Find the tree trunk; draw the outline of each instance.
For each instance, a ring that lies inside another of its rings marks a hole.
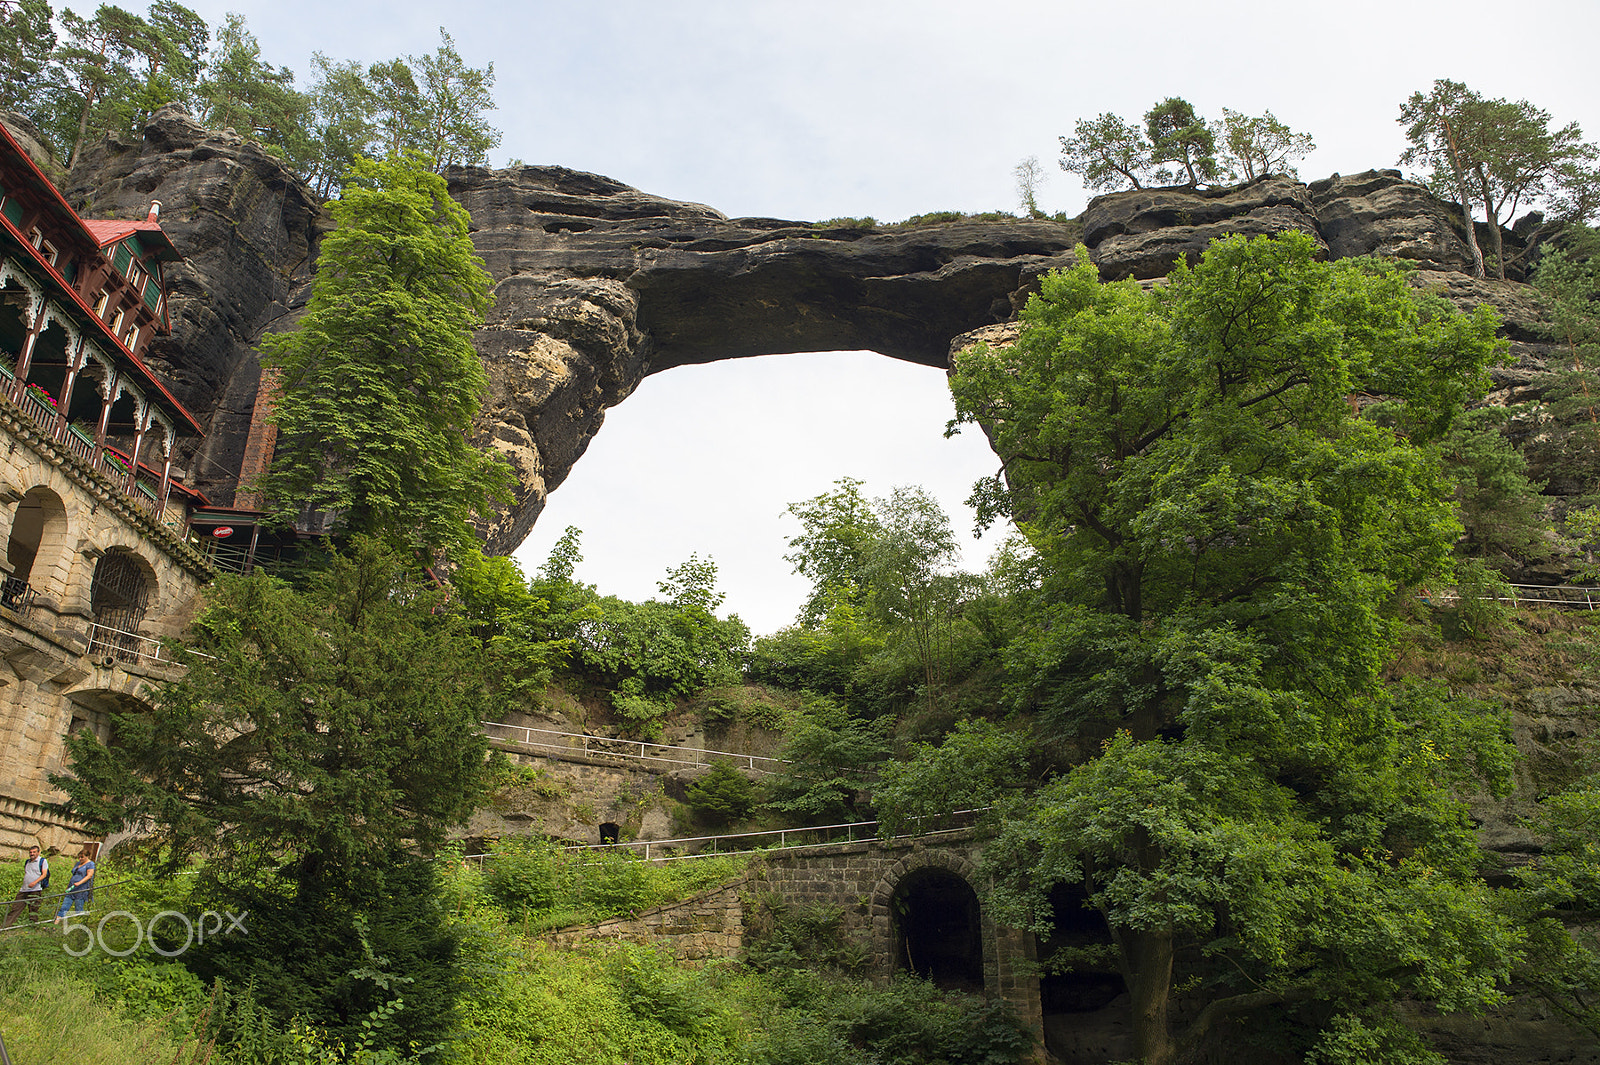
[[[69,171],[75,166],[80,157],[81,149],[86,139],[89,115],[98,96],[98,85],[92,85],[86,95],[85,103],[81,113],[77,137],[68,164]]]
[[[1496,262],[1496,271],[1498,279],[1502,281],[1506,280],[1505,261],[1501,228],[1498,222],[1498,215],[1488,183],[1480,165],[1474,169],[1482,194],[1486,216],[1490,231],[1491,250]]]
[[[1452,171],[1456,182],[1459,203],[1463,211],[1467,242],[1473,259],[1474,269],[1473,277],[1486,278],[1483,254],[1476,238],[1475,229],[1471,214],[1471,199],[1467,192],[1464,167],[1454,129],[1448,115],[1442,112],[1440,116],[1446,135]]]
[[[1174,952],[1173,936],[1170,929],[1145,931],[1119,930],[1115,932],[1123,965],[1123,974],[1130,993],[1134,1058],[1144,1065],[1169,1065],[1174,1059],[1174,1045],[1170,1036],[1168,1016]]]

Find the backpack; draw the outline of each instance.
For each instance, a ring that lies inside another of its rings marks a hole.
[[[40,861],[44,875],[42,879],[39,883],[38,888],[41,892],[48,892],[50,877],[50,872],[47,858],[41,855]]]

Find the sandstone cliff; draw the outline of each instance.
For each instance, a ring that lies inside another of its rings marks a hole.
[[[612,407],[624,400],[646,375],[684,364],[786,352],[861,348],[932,366],[945,366],[952,343],[970,331],[1010,320],[1042,272],[1068,262],[1081,239],[1107,278],[1162,276],[1180,256],[1195,258],[1211,239],[1231,233],[1307,232],[1331,258],[1375,254],[1411,261],[1419,279],[1463,306],[1489,301],[1502,310],[1519,362],[1500,374],[1495,401],[1525,399],[1547,349],[1534,330],[1539,314],[1522,285],[1470,279],[1460,211],[1389,170],[1303,183],[1274,175],[1231,189],[1147,189],[1098,197],[1076,223],[1022,220],[869,228],[820,228],[800,221],[726,217],[710,207],[652,196],[608,178],[555,167],[521,167],[505,170],[452,168],[450,191],[472,214],[474,241],[495,281],[495,304],[476,341],[492,381],[479,432],[515,464],[519,482],[515,503],[485,531],[491,550],[507,553],[523,540],[551,491],[565,479]],[[326,217],[312,195],[279,161],[230,132],[207,131],[171,105],[154,115],[140,144],[108,139],[89,151],[66,185],[69,199],[97,216],[143,216],[152,198],[163,201],[162,223],[187,260],[174,283],[175,334],[158,345],[153,360],[211,432],[189,462],[191,478],[221,503],[230,501],[259,374],[253,348],[264,333],[289,325],[307,295]]]

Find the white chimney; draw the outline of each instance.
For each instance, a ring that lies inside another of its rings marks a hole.
[[[152,223],[157,222],[161,205],[160,200],[152,200],[146,221]]]

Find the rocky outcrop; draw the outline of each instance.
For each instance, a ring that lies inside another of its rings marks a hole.
[[[932,366],[944,366],[952,335],[1014,314],[1014,299],[1039,273],[1070,260],[1077,227],[1053,222],[954,223],[911,229],[820,229],[802,222],[726,217],[708,207],[655,197],[602,177],[557,168],[525,167],[506,171],[452,169],[450,191],[472,214],[475,244],[496,281],[495,305],[477,340],[493,385],[482,431],[518,468],[519,486],[515,507],[486,533],[492,549],[508,551],[525,537],[549,493],[563,480],[603,421],[604,411],[625,399],[646,375],[677,366],[754,355],[865,348]]]
[[[1489,300],[1505,312],[1520,361],[1497,377],[1498,400],[1529,393],[1544,354],[1534,329],[1539,314],[1520,286],[1471,280],[1459,211],[1390,170],[1310,183],[1272,175],[1238,187],[1144,189],[1098,197],[1077,223],[1025,220],[863,228],[827,227],[770,218],[728,218],[711,207],[656,197],[605,177],[554,167],[519,167],[505,170],[453,168],[449,190],[473,216],[473,240],[495,282],[495,304],[476,340],[491,382],[478,432],[512,461],[520,481],[513,505],[482,531],[492,551],[508,552],[520,542],[600,427],[607,409],[623,401],[646,375],[689,363],[810,350],[865,349],[932,366],[945,366],[953,337],[1012,319],[1044,270],[1068,264],[1081,239],[1106,278],[1163,276],[1180,257],[1194,261],[1215,236],[1302,231],[1332,258],[1375,253],[1410,260],[1422,269],[1418,280],[1463,306]],[[284,164],[230,132],[207,132],[175,106],[157,112],[139,144],[109,139],[88,151],[67,186],[69,197],[95,215],[142,216],[152,198],[163,201],[162,223],[188,261],[174,274],[174,335],[157,346],[153,361],[212,432],[190,463],[192,478],[222,503],[230,500],[259,374],[252,348],[264,333],[287,324],[307,293],[325,214]]]
[[[1146,279],[1165,276],[1181,257],[1194,263],[1213,239],[1236,234],[1255,236],[1294,230],[1308,234],[1326,251],[1317,226],[1314,206],[1306,186],[1284,176],[1268,176],[1238,187],[1216,188],[1175,187],[1137,190],[1099,197],[1092,201],[1083,216],[1084,242],[1107,280],[1129,277]]]
[[[146,357],[178,399],[207,427],[207,436],[178,457],[183,475],[222,505],[231,501],[260,376],[254,346],[305,301],[321,236],[330,225],[317,199],[283,162],[229,130],[211,132],[193,121],[182,107],[170,105],[154,114],[139,143],[108,137],[88,148],[61,190],[81,215],[96,218],[145,218],[152,200],[161,201],[161,226],[186,259],[166,274],[173,335],[155,339]]]
[[[1470,271],[1472,260],[1464,238],[1465,228],[1460,209],[1437,199],[1423,185],[1403,180],[1398,170],[1372,170],[1346,177],[1337,174],[1307,186],[1314,208],[1317,224],[1333,258],[1370,255],[1409,261],[1426,270]]]

